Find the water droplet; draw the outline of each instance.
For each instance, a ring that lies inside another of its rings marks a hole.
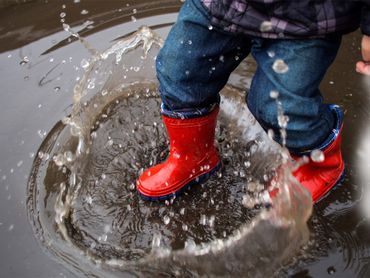
[[[136,17],[132,16],[131,15],[131,19],[134,23],[135,22],[137,21]]]
[[[278,92],[274,90],[273,89],[270,93],[270,97],[274,99],[277,99],[279,96],[279,92]]]
[[[46,137],[46,131],[38,130],[38,132],[37,132],[40,137],[40,138],[44,138],[45,135]]]
[[[133,183],[132,182],[129,186],[130,191],[131,190],[135,190],[135,184]]]
[[[12,224],[11,224],[8,229],[8,231],[12,231],[14,229],[14,225]]]
[[[81,63],[81,67],[86,70],[87,70],[87,69],[90,65],[89,61],[85,60],[87,59],[82,59],[80,65]]]
[[[134,15],[135,14],[137,13],[137,9],[133,9],[132,11]]]
[[[29,76],[25,76],[24,79],[24,80],[28,81],[26,80],[29,80]]]
[[[56,92],[60,91],[60,87],[54,87],[54,91]]]
[[[348,93],[346,94],[345,95],[345,99],[348,100],[352,98],[353,94],[352,93]]]
[[[64,158],[63,154],[57,154],[59,155],[55,155],[53,158],[53,160],[58,167],[63,166],[64,162]]]
[[[166,215],[166,216],[163,217],[163,221],[165,225],[168,225],[170,222],[170,217]]]
[[[287,64],[281,59],[276,59],[278,60],[275,60],[272,66],[273,70],[277,73],[283,74],[287,72],[288,72],[289,68]]]
[[[209,30],[213,30],[213,26],[211,25],[209,25],[208,28]]]
[[[17,167],[20,167],[23,163],[22,159],[21,162],[20,160],[17,164]]]
[[[275,52],[273,51],[267,51],[268,56],[271,58],[273,58],[275,56]]]
[[[187,69],[185,72],[186,75],[189,75],[190,73],[189,69],[188,71]]]
[[[22,64],[22,66],[28,63],[29,62],[29,58],[26,56],[24,56],[20,63],[21,66]]]
[[[332,266],[330,266],[327,270],[327,271],[329,275],[333,275],[336,271],[336,269]]]
[[[325,160],[325,156],[323,152],[321,150],[317,149],[311,152],[310,156],[312,160],[313,161],[319,163],[319,162],[323,162]]]
[[[92,80],[88,83],[87,88],[90,89],[94,89],[95,87],[95,82],[94,81],[96,80]]]
[[[85,15],[89,13],[89,11],[84,9],[81,11],[81,15]]]
[[[260,26],[260,31],[263,32],[267,32],[272,30],[272,23],[269,21],[263,21]]]
[[[186,224],[182,224],[182,230],[184,231],[188,231],[188,226]]]
[[[289,117],[285,115],[278,115],[278,121],[279,127],[280,127],[284,129],[286,128],[289,121]]]
[[[192,40],[188,40],[188,44],[191,45],[192,45]]]
[[[136,72],[140,71],[140,67],[136,66],[132,68],[134,69],[133,70]]]
[[[72,162],[74,160],[74,156],[72,152],[71,151],[67,151],[64,153],[64,157],[68,162]]]
[[[64,30],[67,32],[72,32],[70,30],[70,26],[67,24],[63,23],[63,25],[62,25]]]
[[[65,14],[67,13],[63,12],[61,13],[60,14],[60,18],[63,18],[67,15]]]
[[[334,85],[334,81],[329,81],[330,86],[331,85]]]
[[[210,217],[208,221],[208,225],[212,228],[214,227],[215,220],[215,216],[214,215],[210,216]]]
[[[207,221],[206,215],[202,214],[200,218],[200,224],[202,225],[206,225]]]
[[[241,58],[239,56],[235,56],[235,60],[237,61]]]
[[[153,249],[158,248],[159,248],[161,244],[161,240],[162,238],[161,234],[154,234],[153,236],[152,243],[152,247]]]
[[[249,196],[248,195],[244,195],[243,198],[242,203],[245,207],[250,209],[254,208],[255,204],[256,204],[254,200]]]
[[[92,197],[91,196],[87,196],[85,200],[86,200],[87,203],[91,205],[93,201]]]

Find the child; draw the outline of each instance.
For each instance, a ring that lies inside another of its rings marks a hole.
[[[220,98],[219,93],[226,83],[231,73],[245,57],[251,53],[258,64],[246,101],[250,110],[265,130],[273,129],[275,135],[274,139],[280,143],[276,101],[271,96],[271,92],[278,92],[285,113],[289,118],[286,145],[292,156],[296,159],[317,149],[322,151],[325,157],[324,161],[311,160],[293,173],[299,182],[310,191],[315,203],[341,180],[345,171],[340,148],[343,114],[338,106],[325,104],[319,89],[319,85],[326,71],[335,58],[341,42],[342,35],[355,30],[360,26],[363,33],[362,48],[363,61],[357,62],[356,71],[370,76],[370,67],[366,62],[370,61],[370,22],[370,1],[310,0],[187,0],[180,11],[177,23],[172,27],[164,46],[157,57],[157,74],[160,84],[162,103],[161,111],[170,141],[170,154],[166,161],[145,171],[137,180],[137,189],[144,199],[155,200],[167,199],[177,195],[190,186],[204,181],[220,167],[220,159],[214,143],[215,129]]]

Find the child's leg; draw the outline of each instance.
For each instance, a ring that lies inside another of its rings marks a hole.
[[[343,114],[338,106],[324,104],[319,88],[320,83],[327,69],[333,61],[337,53],[341,41],[340,37],[326,39],[304,40],[280,40],[274,41],[257,39],[253,41],[252,52],[259,65],[248,96],[248,104],[252,112],[265,129],[272,128],[275,132],[277,141],[281,141],[277,116],[277,103],[270,95],[270,91],[277,91],[285,115],[290,118],[286,129],[287,131],[286,145],[295,158],[305,154],[309,155],[309,150],[320,149],[325,155],[309,159],[308,163],[293,172],[298,181],[310,192],[314,203],[319,200],[343,178],[344,168],[340,147],[340,142],[343,118]],[[290,69],[284,73],[273,71],[273,63],[279,59],[283,60]]]
[[[230,74],[245,57],[249,54],[250,48],[250,40],[246,37],[224,32],[211,25],[207,12],[199,1],[188,0],[181,9],[178,20],[171,30],[167,38],[164,46],[161,50],[157,58],[157,74],[160,84],[160,90],[163,103],[163,114],[172,117],[179,117],[178,112],[187,117],[199,116],[207,114],[215,105],[219,103],[219,92],[227,82]]]
[[[147,170],[140,176],[137,182],[137,188],[139,192],[145,199],[154,200],[160,200],[167,199],[179,194],[191,185],[205,181],[220,165],[220,159],[214,143],[214,139],[219,99],[219,92],[226,83],[230,74],[249,52],[251,43],[247,37],[223,32],[210,25],[210,21],[205,10],[199,1],[188,0],[183,6],[180,12],[178,20],[171,30],[166,41],[157,58],[157,75],[159,80],[161,97],[163,103],[162,107],[163,121],[166,127],[170,143],[170,153],[166,161]]]
[[[285,114],[290,118],[287,128],[287,138],[286,145],[292,153],[301,153],[306,150],[314,149],[327,139],[335,124],[335,120],[333,114],[323,100],[319,87],[321,81],[328,68],[336,56],[341,40],[340,36],[328,39],[286,40],[269,40],[257,39],[253,40],[252,53],[257,62],[258,66],[256,73],[252,82],[251,89],[247,97],[248,106],[257,119],[265,129],[274,129],[277,141],[281,142],[278,123],[276,101],[270,95],[270,91],[277,91]],[[273,70],[273,65],[280,58],[290,69],[285,73],[278,73]]]

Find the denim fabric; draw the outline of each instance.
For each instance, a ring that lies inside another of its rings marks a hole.
[[[275,140],[280,142],[276,100],[270,97],[270,91],[278,91],[284,114],[289,117],[286,146],[294,153],[300,153],[314,148],[324,143],[327,139],[335,125],[336,118],[329,106],[323,103],[323,98],[319,89],[319,85],[327,69],[334,60],[341,42],[341,35],[323,39],[290,40],[257,38],[245,35],[226,32],[211,25],[211,18],[207,11],[198,0],[188,0],[182,7],[177,21],[171,30],[166,41],[157,58],[157,76],[160,83],[160,89],[162,101],[162,114],[177,118],[186,118],[197,117],[208,114],[220,101],[219,92],[225,85],[231,73],[245,57],[251,53],[255,59],[258,65],[250,90],[246,98],[248,107],[264,129],[271,129],[275,131],[276,136]],[[286,73],[277,73],[271,68],[277,59],[281,59],[288,65],[289,69]]]
[[[289,122],[287,128],[287,139],[286,144],[290,151],[297,154],[316,147],[326,140],[335,125],[335,118],[329,106],[323,103],[323,98],[319,86],[326,71],[336,56],[341,40],[341,36],[324,39],[294,40],[277,40],[253,39],[251,52],[258,65],[256,72],[253,78],[249,94],[247,96],[247,103],[250,110],[264,129],[272,129],[276,135],[275,140],[281,142],[277,116],[277,105],[275,100],[271,98],[270,91],[275,90],[279,92],[279,98],[285,115],[289,116]],[[274,72],[272,68],[273,64],[277,59],[282,59],[290,69],[284,74]],[[273,52],[275,55],[272,59],[268,54]]]
[[[334,126],[327,137],[326,138],[320,145],[316,146],[315,145],[315,149],[321,150],[323,151],[327,149],[337,138],[340,134],[341,130],[343,126],[343,119],[344,115],[343,111],[339,106],[334,104],[329,104],[331,105],[327,105],[328,109],[333,113],[334,117],[334,122],[335,122]],[[305,155],[309,155],[313,149],[308,149],[306,150],[295,154],[297,154],[301,156]]]

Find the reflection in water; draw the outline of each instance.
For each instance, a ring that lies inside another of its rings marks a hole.
[[[139,274],[165,274],[188,276],[207,274],[223,276],[228,275],[240,275],[254,277],[265,277],[272,274],[281,264],[295,254],[308,237],[306,223],[311,211],[311,198],[291,177],[288,167],[281,167],[275,172],[280,160],[280,149],[272,143],[255,122],[244,104],[242,93],[228,86],[222,93],[221,111],[217,131],[217,137],[224,167],[221,172],[206,183],[172,201],[164,203],[151,203],[142,201],[136,194],[134,182],[142,170],[165,159],[168,151],[164,128],[159,115],[160,102],[156,83],[151,82],[154,78],[154,62],[158,46],[163,41],[148,28],[144,27],[134,34],[118,42],[101,55],[97,51],[89,61],[82,61],[86,73],[74,89],[74,104],[71,116],[58,123],[46,138],[39,151],[30,177],[28,203],[29,215],[37,236],[48,251],[74,269],[86,274],[90,272],[103,277],[124,272]],[[248,205],[248,200],[268,197],[266,189],[272,177],[280,191],[266,209],[263,205]],[[93,269],[92,264],[103,266],[99,270]]]

